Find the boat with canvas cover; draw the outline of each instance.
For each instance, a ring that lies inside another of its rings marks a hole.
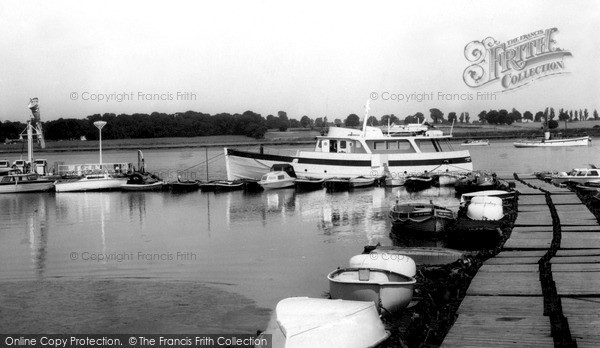
[[[501,190],[485,190],[483,191],[478,191],[462,194],[460,199],[460,203],[465,204],[469,202],[472,198],[482,196],[494,197],[498,197],[503,200],[505,199],[514,198],[515,193],[507,191]]]
[[[380,310],[387,314],[396,312],[405,308],[409,305],[412,299],[414,286],[416,282],[415,278],[388,270],[376,268],[350,267],[336,269],[328,275],[330,290],[330,294],[333,299],[340,299],[358,301],[371,301],[377,304]]]
[[[444,135],[442,131],[433,129],[414,135],[392,136],[383,132],[380,128],[367,126],[365,121],[362,129],[331,127],[327,135],[318,136],[313,150],[297,150],[286,155],[247,151],[228,148],[224,148],[228,180],[243,179],[260,179],[275,163],[290,163],[298,175],[320,178],[328,178],[335,177],[348,178],[361,176],[368,177],[384,177],[384,164],[392,173],[436,171],[443,172],[447,171],[466,172],[474,170],[469,150],[456,151],[452,148],[451,135]]]
[[[496,221],[501,220],[504,216],[502,198],[498,197],[482,196],[476,196],[471,199],[467,205],[467,210],[466,215],[469,219],[474,220],[489,220]]]
[[[382,343],[389,337],[390,333],[386,331],[373,302],[338,300],[302,297],[294,297],[281,300],[277,305],[266,330],[259,335],[258,339],[272,335],[270,348],[301,348],[305,347],[320,348],[340,347],[349,348],[375,347]],[[256,347],[268,347],[259,345]]]

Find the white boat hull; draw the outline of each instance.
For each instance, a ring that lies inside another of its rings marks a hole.
[[[301,348],[305,347],[318,348],[343,347],[348,348],[360,348],[377,346],[388,338],[390,334],[386,331],[373,302],[366,302],[322,299],[318,298],[295,297],[281,300],[277,305],[275,311],[275,316],[271,319],[267,328],[261,335],[271,335],[272,340],[269,347],[276,348]]]
[[[5,193],[16,193],[37,192],[41,192],[50,191],[54,185],[54,181],[43,181],[35,183],[22,183],[14,184],[0,185],[0,194]]]
[[[225,148],[226,167],[228,180],[246,179],[259,180],[275,164],[290,163],[294,168],[295,172],[299,175],[321,178],[341,177],[348,178],[361,176],[375,178],[384,176],[384,163],[388,165],[389,171],[398,175],[405,172],[444,172],[449,171],[468,172],[473,170],[473,165],[468,151],[396,154],[321,153],[302,151],[293,156],[272,155],[241,151]]]
[[[263,189],[277,189],[284,188],[293,187],[294,185],[295,180],[281,180],[283,181],[271,182],[259,182],[259,185],[263,187]]]
[[[587,146],[591,144],[591,138],[588,136],[584,137],[574,138],[559,139],[545,140],[533,140],[529,141],[525,140],[524,141],[514,142],[513,145],[518,148],[537,147],[554,147],[577,146]]]
[[[416,282],[415,278],[385,270],[372,268],[343,268],[331,272],[328,276],[330,287],[330,294],[333,299],[340,299],[358,301],[371,301],[377,304],[388,313],[396,312],[405,308],[409,305],[412,299],[414,286]]]
[[[127,179],[125,178],[116,178],[108,177],[110,178],[93,179],[89,179],[85,178],[73,181],[64,181],[55,183],[55,188],[56,192],[69,192],[92,191],[96,191],[113,190],[120,189],[122,185],[126,183]]]

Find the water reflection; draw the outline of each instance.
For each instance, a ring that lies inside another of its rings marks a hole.
[[[48,225],[49,211],[47,198],[48,194],[8,194],[4,195],[0,195],[0,209],[2,218],[3,226],[6,231],[22,229],[20,244],[28,246],[29,251],[29,257],[31,268],[37,278],[43,278],[46,270],[48,237]]]

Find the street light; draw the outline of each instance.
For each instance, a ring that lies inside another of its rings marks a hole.
[[[99,130],[99,157],[100,165],[102,168],[102,131],[101,133],[102,128],[106,125],[107,122],[103,121],[97,121],[93,123]]]

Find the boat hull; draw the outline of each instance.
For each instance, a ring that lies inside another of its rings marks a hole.
[[[296,189],[302,191],[312,191],[322,189],[324,184],[324,179],[313,179],[297,178],[294,184]]]
[[[393,226],[400,229],[435,234],[440,233],[445,231],[447,226],[456,219],[455,213],[448,209],[436,206],[424,204],[405,204],[395,206],[389,211],[389,216],[392,221]]]
[[[296,297],[281,300],[277,306],[267,328],[258,338],[271,337],[268,347],[273,348],[294,348],[311,347],[318,348],[335,347],[358,348],[378,346],[389,337],[390,333],[386,330],[379,316],[374,303],[368,302],[333,300],[318,298]],[[256,347],[267,347],[258,345]]]
[[[577,146],[587,146],[591,144],[591,138],[588,136],[584,137],[563,139],[543,140],[524,141],[514,142],[513,145],[518,148],[539,147],[554,147]]]
[[[123,184],[120,188],[124,191],[157,191],[162,190],[163,186],[164,186],[164,182],[160,181],[161,182],[157,182],[149,184]]]
[[[358,301],[371,301],[379,305],[380,309],[384,309],[384,313],[394,313],[407,307],[410,303],[412,299],[414,286],[416,282],[414,278],[386,270],[373,268],[342,268],[331,272],[328,276],[330,287],[330,294],[333,299],[338,299]]]
[[[292,164],[297,174],[317,178],[345,177],[347,178],[360,176],[378,178],[384,176],[384,162],[392,173],[417,172],[433,172],[458,171],[465,172],[472,171],[473,167],[469,151],[459,151],[427,153],[394,154],[320,153],[305,151],[299,151],[295,156],[288,156],[256,153],[225,148],[227,174],[228,180],[245,179],[259,180],[275,164]]]
[[[55,188],[56,192],[73,192],[96,191],[101,191],[116,190],[121,189],[121,186],[126,183],[127,179],[125,178],[113,178],[91,179],[82,179],[71,181],[64,181],[55,183]]]
[[[32,182],[12,184],[6,184],[0,185],[0,194],[9,193],[17,193],[40,192],[51,191],[54,186],[54,181],[42,181],[40,182]]]

